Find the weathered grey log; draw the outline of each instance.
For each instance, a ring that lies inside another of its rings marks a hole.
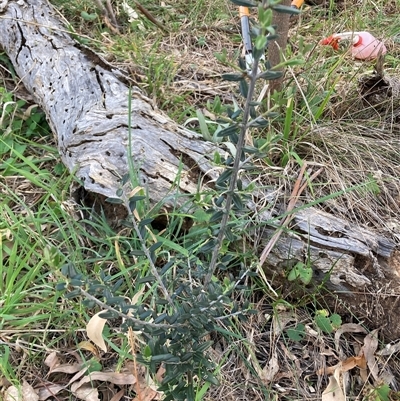
[[[332,285],[331,289],[350,292],[355,289],[363,289],[371,284],[371,271],[365,272],[356,265],[355,260],[357,256],[364,258],[369,261],[374,270],[374,276],[384,278],[384,269],[377,260],[388,260],[394,252],[394,244],[389,240],[360,227],[351,227],[349,222],[313,208],[308,208],[297,212],[294,217],[290,234],[282,236],[271,253],[266,262],[269,270],[282,277],[298,262],[309,263],[312,267],[316,276],[323,280],[325,275],[329,273],[329,281]],[[273,230],[268,230],[263,234],[267,239],[273,234]]]
[[[21,1],[2,2],[4,10],[0,25],[1,45],[8,55],[28,91],[32,93],[47,116],[50,124],[57,137],[60,154],[64,163],[71,171],[77,168],[76,175],[83,180],[86,189],[110,197],[115,197],[123,176],[128,172],[128,138],[131,137],[131,156],[140,177],[141,184],[149,188],[152,201],[158,202],[169,193],[172,184],[176,179],[181,156],[186,158],[179,184],[181,191],[191,193],[196,190],[196,182],[189,178],[191,165],[196,165],[201,171],[206,172],[212,169],[209,159],[216,149],[214,145],[200,140],[197,135],[175,124],[156,109],[137,87],[131,87],[131,103],[128,107],[129,84],[123,74],[71,38],[48,3],[40,0]],[[129,114],[132,122],[129,128]]]
[[[137,170],[139,183],[148,191],[152,202],[164,201],[166,196],[177,192],[196,193],[198,179],[207,176],[214,180],[217,175],[212,160],[214,152],[221,151],[214,144],[203,141],[201,137],[179,126],[155,108],[136,86],[129,90],[130,84],[125,75],[72,39],[61,24],[51,6],[44,0],[4,0],[0,5],[0,44],[8,55],[24,85],[44,111],[53,130],[57,137],[60,154],[65,165],[81,179],[86,190],[113,198],[122,184],[122,177],[128,173],[128,158],[131,157]],[[373,293],[384,287],[392,289],[398,287],[400,281],[387,265],[393,257],[395,246],[391,241],[364,229],[352,227],[350,223],[311,207],[296,213],[292,225],[293,234],[282,237],[265,263],[271,277],[284,277],[287,268],[298,262],[311,262],[317,278],[324,279],[329,272],[328,287],[337,291],[362,291]],[[276,209],[260,213],[255,202],[251,207],[262,223],[268,226],[269,217],[278,215],[280,191],[274,195],[260,193],[261,197],[271,197],[271,204],[277,204]],[[395,313],[400,314],[399,305]]]

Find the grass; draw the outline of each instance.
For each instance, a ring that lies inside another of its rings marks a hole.
[[[150,262],[134,254],[141,248],[140,240],[127,228],[115,231],[102,216],[76,204],[71,194],[76,181],[60,164],[55,143],[40,111],[34,109],[28,119],[21,118],[28,104],[17,103],[17,96],[5,89],[0,92],[2,108],[0,151],[0,370],[4,387],[27,380],[34,386],[49,379],[44,361],[52,349],[70,363],[74,352],[89,361],[97,356],[78,345],[87,338],[85,327],[94,310],[83,305],[78,297],[65,298],[63,292],[56,291],[56,284],[63,280],[62,267],[71,262],[92,280],[111,285],[120,284],[117,294],[162,312],[156,304],[158,284],[142,280],[150,274]],[[341,52],[316,46],[322,35],[355,29],[370,30],[379,37],[388,38],[387,72],[397,74],[400,53],[397,3],[379,0],[355,6],[347,1],[325,7],[306,7],[303,16],[293,22],[287,56],[305,58],[305,65],[293,67],[287,75],[284,91],[270,100],[281,114],[273,119],[270,132],[254,131],[255,140],[268,141],[268,156],[259,162],[265,168],[259,185],[281,185],[290,192],[297,167],[305,158],[326,167],[323,175],[309,187],[306,196],[308,201],[345,189],[374,177],[377,184],[324,202],[325,208],[349,219],[388,232],[399,211],[396,191],[398,187],[399,143],[389,122],[382,131],[371,118],[367,121],[357,114],[341,112],[341,105],[360,75],[372,70],[372,64],[355,62]],[[93,1],[63,3],[57,0],[53,2],[70,24],[75,34],[96,50],[112,57],[115,63],[133,72],[140,86],[160,108],[181,124],[190,120],[190,127],[201,131],[196,121],[199,108],[210,119],[216,118],[219,110],[240,100],[235,86],[220,80],[220,74],[232,69],[216,60],[215,54],[226,51],[228,60],[234,63],[239,51],[239,33],[235,7],[226,1],[166,1],[164,7],[149,1],[141,2],[171,33],[163,33],[140,14],[143,31],[122,12],[119,16],[124,26],[120,34],[112,33],[99,16],[91,22],[80,15],[98,13]],[[299,295],[295,284],[282,288],[270,288],[264,280],[251,279],[240,302],[250,301],[259,313],[246,322],[234,320],[210,335],[214,344],[208,355],[216,362],[215,372],[221,386],[197,382],[196,400],[227,399],[313,399],[320,396],[328,382],[314,375],[320,364],[336,364],[334,334],[323,332],[316,322],[316,315],[326,310],[328,314],[339,313],[344,322],[361,323],[343,304],[332,310],[320,300],[318,287],[311,295]],[[151,244],[155,235],[164,242],[158,261],[165,262],[180,252],[194,254],[204,245],[202,234],[215,228],[208,224],[209,216],[192,210],[183,212],[178,209],[166,216],[169,226],[147,232],[146,241]],[[105,335],[110,352],[99,359],[103,370],[124,371],[133,359],[129,339],[120,329],[121,321],[115,318],[106,329]],[[355,334],[342,339],[340,344],[347,356],[354,355],[364,336]],[[249,267],[255,261],[253,245],[246,243],[240,262]],[[300,323],[305,326],[304,339],[296,342],[288,336],[288,329],[295,329]],[[194,213],[194,225],[186,236],[181,235],[186,217]],[[197,202],[209,208],[212,195],[204,194]],[[16,83],[12,74],[3,76],[4,88]],[[220,278],[227,289],[233,280],[228,272]],[[169,274],[169,282],[173,282],[180,269],[177,263]],[[63,372],[57,380],[66,385],[71,376]],[[392,371],[398,374],[399,360],[393,357]],[[56,399],[74,398],[68,389]],[[145,204],[138,208],[142,218],[148,217]],[[356,382],[352,395],[363,394]],[[128,390],[127,398],[143,391]],[[224,249],[228,256],[240,251]],[[5,57],[1,56],[2,63],[11,68]],[[332,351],[325,357],[322,348]],[[217,97],[223,106],[214,104]],[[367,126],[370,136],[363,135]]]

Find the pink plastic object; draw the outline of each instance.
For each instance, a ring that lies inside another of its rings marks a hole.
[[[377,58],[379,54],[383,55],[387,53],[387,50],[383,42],[380,41],[368,32],[362,31],[364,32],[348,32],[340,33],[332,35],[327,38],[321,40],[320,43],[322,45],[331,45],[337,51],[339,47],[339,41],[344,40],[351,40],[353,44],[351,48],[352,56],[357,59],[364,60],[371,60]]]

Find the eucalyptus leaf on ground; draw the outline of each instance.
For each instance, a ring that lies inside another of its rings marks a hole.
[[[105,312],[101,311],[96,314],[92,316],[86,327],[87,334],[90,340],[102,350],[102,351],[107,352],[107,347],[103,338],[102,333],[104,327],[108,319],[101,318],[99,315]]]
[[[14,386],[10,386],[5,392],[4,399],[3,401],[39,401],[39,396],[37,392],[33,388],[33,387],[24,380],[21,387]]]
[[[322,401],[346,401],[346,398],[338,382],[334,376],[330,376],[329,379],[329,383],[327,387],[322,394]]]

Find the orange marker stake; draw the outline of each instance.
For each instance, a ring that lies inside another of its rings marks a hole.
[[[303,4],[304,4],[304,0],[293,0],[291,4],[292,7],[295,8],[300,9]]]
[[[251,53],[252,51],[252,46],[250,33],[249,16],[249,11],[248,7],[240,6],[239,9],[239,15],[241,20],[241,24],[242,38],[245,49],[246,54]]]

